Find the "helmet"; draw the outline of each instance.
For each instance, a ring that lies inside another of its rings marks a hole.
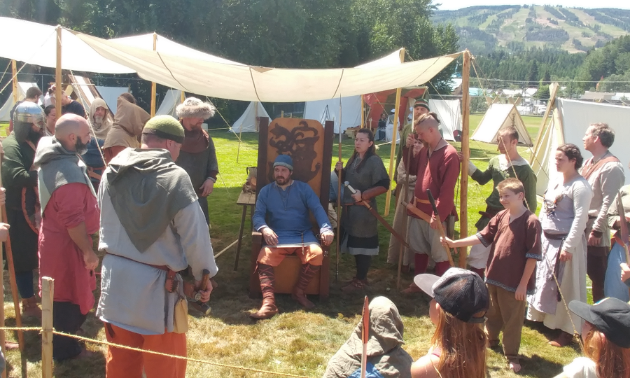
[[[45,114],[43,109],[38,104],[28,101],[24,101],[17,106],[14,112],[13,119],[14,122],[23,122],[37,125],[41,128],[43,128],[45,124]]]

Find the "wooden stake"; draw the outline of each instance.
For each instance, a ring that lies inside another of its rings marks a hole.
[[[17,64],[15,60],[11,60],[12,74],[12,90],[13,100],[16,104],[19,100],[18,84],[17,71]]]
[[[151,88],[151,117],[154,117],[156,112],[156,83],[152,81]],[[153,32],[153,51],[156,51],[157,43],[157,33]]]
[[[54,285],[54,279],[47,277],[42,277],[42,360],[42,378],[53,378],[53,307]]]
[[[395,153],[397,144],[396,143],[399,113],[400,101],[402,88],[398,88],[396,92],[395,109],[395,117],[393,123],[393,130],[390,154],[389,175],[390,183],[392,182],[395,169],[395,160],[396,162]],[[386,198],[385,208],[384,212],[384,216],[388,216],[391,202],[392,191],[391,189],[387,191]],[[400,60],[402,64],[404,61],[405,55],[405,48],[400,49]],[[405,143],[402,140],[401,143]]]
[[[59,119],[62,114],[62,27],[58,25],[56,28],[57,35],[56,62],[55,79],[56,87],[55,94],[55,98],[56,118]]]
[[[460,239],[464,238],[468,236],[468,214],[467,210],[468,190],[468,164],[470,156],[469,145],[469,119],[470,113],[469,80],[471,60],[470,52],[466,50],[463,55],[462,82],[462,127],[461,150],[463,157],[461,165],[460,190],[461,190],[460,197]],[[467,247],[461,247],[459,253],[459,266],[466,269]]]

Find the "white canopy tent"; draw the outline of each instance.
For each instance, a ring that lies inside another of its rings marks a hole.
[[[528,133],[525,125],[514,104],[493,104],[485,114],[482,120],[472,136],[472,140],[496,144],[498,131],[503,127],[511,126],[515,127],[519,134],[519,144],[527,146],[533,146],[532,140]]]
[[[0,122],[10,122],[10,113],[11,109],[15,106],[15,102],[13,96],[14,95],[10,95],[4,104],[0,109]],[[26,91],[31,87],[38,87],[36,83],[18,82],[18,101],[24,100],[26,96]],[[40,105],[41,103],[41,97],[40,99]]]
[[[234,123],[230,129],[233,133],[250,132],[258,132],[259,119],[262,117],[266,117],[269,118],[269,115],[261,103],[252,101],[238,120]]]
[[[182,91],[177,89],[168,89],[159,107],[156,112],[156,115],[170,115],[177,118],[175,113],[176,108],[181,102],[181,95]]]
[[[439,100],[429,99],[429,108],[438,115],[441,123],[440,125],[445,139],[453,141],[455,140],[455,130],[459,131],[461,137],[462,123],[462,116],[460,100]]]
[[[79,33],[75,34],[104,57],[134,70],[144,79],[170,87],[208,96],[247,101],[291,102],[319,100],[357,95],[395,88],[424,84],[456,59],[460,53],[400,64],[396,66],[328,69],[283,69],[214,62],[163,53],[131,46]]]
[[[361,126],[361,96],[352,96],[350,97],[345,97],[333,99],[313,101],[307,101],[305,105],[303,118],[316,120],[323,124],[327,121],[334,121],[335,125],[334,132],[338,134],[340,127],[339,123],[341,122],[341,133],[350,127]]]
[[[630,107],[563,99],[557,99],[557,105],[550,123],[542,132],[530,163],[537,177],[537,195],[543,195],[548,186],[549,182],[554,182],[559,179],[555,164],[555,152],[558,146],[567,143],[572,143],[578,146],[583,153],[584,159],[591,157],[590,153],[582,148],[582,139],[588,127],[594,123],[607,123],[615,132],[615,142],[610,150],[621,162],[624,167],[625,179],[625,184],[630,184],[630,173],[627,168],[630,161],[630,150],[625,142],[630,141],[630,128],[626,122],[630,117]]]

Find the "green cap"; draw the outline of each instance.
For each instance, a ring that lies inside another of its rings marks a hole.
[[[142,134],[152,134],[158,137],[174,141],[181,144],[184,140],[184,129],[180,123],[174,118],[168,115],[160,115],[152,118],[146,123],[143,130]]]
[[[423,99],[416,99],[416,100],[413,106],[414,108],[417,107],[423,107],[427,109],[428,110],[430,110],[429,106],[427,101]]]

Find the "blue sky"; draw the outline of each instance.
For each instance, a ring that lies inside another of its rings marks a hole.
[[[567,7],[590,8],[615,8],[630,9],[630,1],[626,0],[599,0],[595,1],[591,0],[535,0],[523,0],[521,1],[505,0],[435,0],[434,3],[439,3],[443,4],[437,9],[448,10],[458,9],[471,6],[482,5],[521,5],[525,4],[548,5],[561,5]]]

